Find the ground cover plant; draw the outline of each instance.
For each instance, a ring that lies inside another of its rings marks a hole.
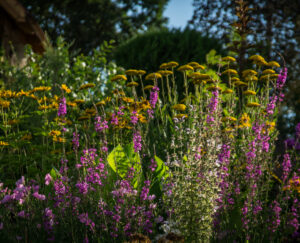
[[[4,242],[41,242],[48,241],[63,242],[121,242],[137,240],[167,242],[168,237],[177,238],[177,242],[290,242],[299,239],[299,196],[300,190],[299,165],[300,125],[296,126],[295,136],[287,141],[284,156],[274,157],[275,144],[278,133],[276,129],[276,118],[279,105],[284,97],[283,89],[288,74],[283,59],[281,64],[258,55],[249,56],[246,69],[240,70],[233,56],[220,57],[213,51],[208,54],[206,63],[191,62],[180,66],[177,62],[172,61],[162,64],[155,73],[132,69],[123,71],[112,64],[106,62],[105,55],[108,45],[89,57],[82,56],[74,57],[70,66],[70,57],[64,43],[59,41],[57,49],[48,51],[43,58],[28,51],[28,64],[19,70],[2,61],[2,76],[6,78],[4,87],[0,92],[1,121],[0,146],[1,165],[0,204],[0,239]],[[175,82],[180,75],[184,81],[183,89],[178,89]]]

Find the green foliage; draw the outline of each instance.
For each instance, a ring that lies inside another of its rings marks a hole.
[[[131,36],[138,31],[148,27],[161,27],[166,21],[162,14],[169,0],[149,0],[145,1],[133,0],[85,0],[81,1],[65,0],[46,0],[42,1],[34,0],[20,0],[24,5],[35,18],[45,32],[54,40],[63,35],[69,43],[73,42],[72,49],[79,50],[84,54],[91,53],[93,49],[101,46],[103,42],[113,39],[119,42]]]
[[[185,30],[175,29],[170,30],[166,29],[149,31],[143,34],[140,34],[133,38],[122,44],[115,50],[114,55],[117,64],[125,68],[130,69],[128,68],[144,69],[150,72],[157,71],[160,65],[165,62],[176,61],[182,64],[185,64],[191,61],[196,61],[200,63],[205,63],[205,56],[211,49],[215,49],[220,55],[225,53],[222,47],[222,42],[214,38],[210,38],[195,30],[186,28]]]

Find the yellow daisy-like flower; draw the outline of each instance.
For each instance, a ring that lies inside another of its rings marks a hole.
[[[278,67],[279,69],[280,65],[278,62],[274,61],[271,61],[267,63],[267,66],[274,67]]]
[[[109,96],[105,98],[105,102],[110,102],[111,100],[111,96],[110,98]]]
[[[250,118],[247,113],[243,113],[241,118],[240,119],[240,123],[239,128],[247,128],[251,127],[250,120]]]
[[[130,70],[126,70],[125,73],[126,75],[130,76],[139,75],[139,71],[134,69],[128,69]]]
[[[231,89],[227,89],[223,91],[222,94],[229,94],[233,93],[233,90]]]
[[[41,105],[37,108],[40,110],[47,110],[52,108],[52,106],[48,105],[50,106],[46,105]]]
[[[35,87],[34,89],[29,92],[32,93],[39,91],[48,91],[52,89],[50,86],[38,86],[40,87]]]
[[[236,62],[236,59],[235,58],[230,56],[225,56],[227,57],[223,57],[222,60],[222,61],[229,62]]]
[[[65,143],[66,141],[66,139],[61,137],[58,137],[54,136],[53,139],[54,143],[55,142]]]
[[[161,74],[157,72],[155,73],[151,73],[147,75],[145,79],[148,80],[154,80],[160,78],[162,78]]]
[[[250,102],[245,105],[248,107],[260,107],[261,105],[259,103],[255,102]]]
[[[67,102],[67,105],[71,107],[77,107],[77,103],[73,102]]]
[[[268,74],[273,74],[276,72],[272,69],[267,69],[262,72],[263,75]]]
[[[133,103],[134,101],[132,98],[128,97],[122,97],[122,100],[127,103]]]
[[[153,90],[151,89],[155,86],[151,85],[148,85],[144,87],[144,90]]]
[[[12,98],[16,97],[17,93],[13,91],[9,90],[0,90],[0,97],[5,98]]]
[[[171,61],[169,62],[168,62],[166,67],[167,69],[172,68],[174,68],[178,66],[179,64],[175,61]]]
[[[178,111],[184,111],[186,109],[186,105],[182,104],[175,104],[177,105],[173,105],[172,108],[173,109],[177,110]]]
[[[88,83],[86,84],[85,84],[81,86],[80,86],[79,90],[82,90],[95,87],[96,85],[93,83]]]
[[[133,81],[134,82],[130,82],[125,86],[130,87],[136,87],[140,85],[138,83]]]
[[[10,101],[2,100],[0,100],[0,107],[4,108],[8,108],[10,105]]]
[[[61,135],[61,131],[57,130],[51,130],[48,135],[51,136],[60,136]]]
[[[8,125],[12,125],[19,124],[20,120],[18,119],[11,119],[13,120],[9,120],[7,123]]]
[[[242,71],[242,76],[244,77],[248,76],[252,76],[257,75],[257,72],[256,71],[251,69],[247,69],[247,70]]]
[[[81,104],[85,102],[83,99],[75,99],[73,102],[77,104]]]
[[[62,84],[61,87],[66,93],[70,93],[71,92],[71,88],[70,90],[65,84]]]
[[[26,91],[26,92],[22,90],[18,92],[17,91],[16,97],[28,96],[29,94],[30,93]]]
[[[111,78],[111,80],[112,82],[117,81],[122,81],[122,80],[126,81],[127,79],[128,78],[124,75],[115,75],[115,76]]]
[[[183,65],[181,66],[176,70],[179,71],[184,72],[187,71],[191,71],[195,69],[191,66],[189,65]]]
[[[31,140],[32,139],[32,135],[30,134],[26,134],[22,136],[21,139],[21,140],[25,141],[23,140]]]
[[[2,141],[0,141],[0,146],[9,146],[9,143]]]
[[[236,70],[232,69],[228,69],[224,71],[220,74],[222,75],[227,74],[237,75],[238,74]]]
[[[256,92],[252,90],[245,90],[247,91],[243,91],[244,96],[245,95],[250,95],[248,96],[255,95],[256,95]]]

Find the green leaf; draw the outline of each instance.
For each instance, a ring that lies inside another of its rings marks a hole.
[[[115,148],[113,150],[107,157],[108,163],[114,172],[115,172],[122,178],[124,178],[127,173],[128,169],[133,166],[136,171],[140,171],[141,167],[140,163],[140,159],[138,154],[134,152],[133,144],[132,143],[127,145],[123,148],[120,144]]]
[[[168,173],[169,169],[159,157],[156,156],[154,157],[157,164],[157,167],[154,173],[155,176],[158,181],[160,181],[162,177],[166,177],[166,179],[169,175]]]

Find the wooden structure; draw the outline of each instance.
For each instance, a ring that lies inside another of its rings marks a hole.
[[[24,48],[26,44],[30,44],[34,52],[39,53],[43,53],[45,49],[44,46],[46,40],[45,35],[41,28],[34,20],[30,15],[26,9],[16,0],[0,0],[0,43],[4,50],[6,58],[8,58],[13,65],[23,66],[26,62],[24,55]]]

